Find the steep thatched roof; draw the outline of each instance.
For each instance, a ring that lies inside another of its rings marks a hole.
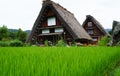
[[[93,40],[91,38],[84,29],[79,23],[76,19],[73,14],[58,4],[52,1],[48,0],[47,2],[47,0],[43,2],[43,5],[38,17],[36,20],[31,33],[27,41],[28,43],[30,39],[31,40],[33,34],[36,28],[37,25],[38,27],[39,22],[41,19],[45,9],[47,8],[45,7],[50,7],[52,10],[56,15],[62,23],[63,25],[75,40],[78,39]]]
[[[113,34],[117,34],[120,30],[120,22],[118,21],[113,21],[112,32]],[[117,27],[117,28],[116,29],[116,27]]]
[[[105,30],[101,24],[92,16],[91,15],[87,15],[86,18],[86,19],[83,23],[82,25],[83,27],[90,21],[94,23],[105,36],[109,36],[111,35],[107,32]]]

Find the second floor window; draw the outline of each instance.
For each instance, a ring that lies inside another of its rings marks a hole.
[[[93,34],[93,29],[89,29],[87,30],[88,34]]]
[[[55,32],[63,32],[63,28],[55,28]]]
[[[54,17],[49,17],[47,21],[48,22],[48,26],[52,26],[56,25],[56,18]]]
[[[88,22],[88,27],[92,27],[92,22]]]
[[[97,41],[98,39],[98,37],[92,37],[94,41]]]
[[[49,33],[50,33],[49,29],[43,29],[42,32],[42,34]]]

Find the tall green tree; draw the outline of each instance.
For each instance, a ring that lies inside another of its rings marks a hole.
[[[16,32],[13,32],[9,31],[9,37],[13,40],[15,40],[17,38],[16,34],[17,36]]]
[[[17,33],[17,39],[23,42],[24,43],[26,41],[27,37],[27,33],[25,32],[21,29],[19,29]]]
[[[7,27],[3,25],[4,26],[0,27],[0,40],[4,39],[2,38],[7,38],[8,36],[8,28]]]

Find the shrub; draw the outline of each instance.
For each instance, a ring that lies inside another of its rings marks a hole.
[[[62,39],[60,40],[59,40],[57,45],[55,46],[62,47],[66,46],[66,44]]]
[[[77,45],[75,41],[73,41],[71,46],[74,46],[72,47],[76,46],[77,46]]]
[[[98,43],[99,46],[107,46],[108,42],[109,43],[111,39],[110,37],[106,37],[106,36],[102,38]]]
[[[118,41],[116,45],[116,46],[120,46],[120,41]]]
[[[10,46],[15,47],[19,47],[23,46],[23,42],[18,40],[15,40],[10,42]]]
[[[8,42],[0,41],[0,47],[5,47],[9,46],[9,43]]]
[[[9,37],[7,38],[3,38],[2,41],[7,42],[11,40],[11,38]]]
[[[48,40],[47,40],[44,42],[45,46],[48,46]]]

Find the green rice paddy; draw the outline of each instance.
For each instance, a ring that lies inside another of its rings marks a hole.
[[[0,47],[0,76],[109,76],[113,75],[111,73],[115,68],[116,64],[120,61],[120,47],[17,47],[19,48],[13,47]]]

